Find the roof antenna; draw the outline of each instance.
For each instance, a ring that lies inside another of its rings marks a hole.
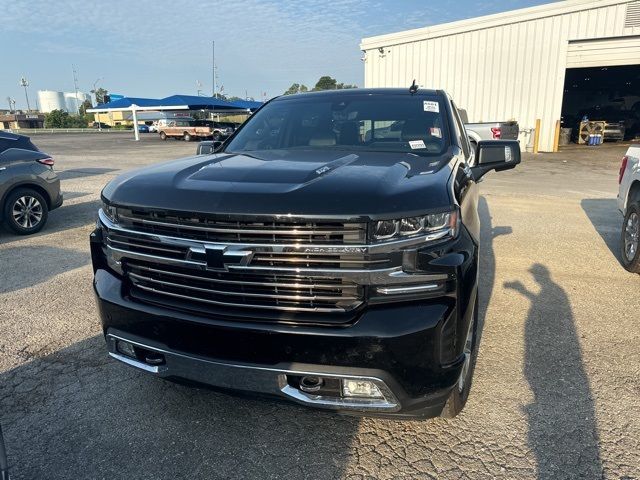
[[[412,95],[413,94],[417,93],[418,89],[418,87],[416,84],[416,80],[414,79],[412,84],[409,89],[409,91]]]

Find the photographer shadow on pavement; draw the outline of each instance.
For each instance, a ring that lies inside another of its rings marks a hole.
[[[530,305],[525,327],[525,346],[524,373],[534,396],[533,401],[525,407],[529,427],[528,443],[536,458],[539,478],[599,478],[603,476],[594,404],[587,374],[583,365],[580,345],[568,296],[562,287],[553,281],[549,271],[544,265],[536,263],[529,270],[540,289],[537,293],[528,289],[519,281],[505,282],[503,287],[514,290],[530,300]]]

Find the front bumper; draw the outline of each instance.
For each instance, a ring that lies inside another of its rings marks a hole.
[[[440,414],[461,373],[464,357],[462,350],[475,302],[477,279],[477,247],[464,228],[457,241],[419,253],[417,264],[433,273],[440,273],[450,278],[452,287],[446,294],[429,297],[414,296],[402,301],[362,304],[347,323],[321,323],[324,314],[318,313],[318,323],[288,322],[288,317],[273,317],[270,321],[254,316],[234,316],[224,309],[210,310],[206,314],[150,302],[130,295],[131,282],[108,264],[101,231],[97,229],[90,239],[94,273],[94,287],[103,328],[111,356],[123,362],[163,378],[188,380],[216,387],[278,396],[301,404],[355,414],[416,418],[429,418]],[[341,382],[351,379],[369,380],[383,393],[383,401],[351,401],[339,392],[339,398],[305,394],[290,377],[317,376]],[[118,339],[129,342],[144,353],[127,357],[115,346]],[[149,363],[146,354],[162,358],[161,364]]]
[[[367,308],[354,323],[348,326],[324,327],[255,323],[206,318],[137,302],[127,297],[126,290],[118,276],[104,269],[96,269],[94,287],[104,332],[111,357],[163,378],[189,380],[221,388],[274,395],[303,404],[347,413],[414,418],[427,418],[439,415],[461,372],[463,359],[461,355],[452,363],[443,366],[440,360],[441,342],[447,327],[458,318],[455,304],[448,299],[394,304]],[[329,403],[302,395],[300,391],[292,391],[285,376],[313,374],[325,377],[370,379],[386,392],[384,404]],[[115,349],[115,341],[119,337],[150,351],[164,355],[164,365],[155,367],[123,356]]]

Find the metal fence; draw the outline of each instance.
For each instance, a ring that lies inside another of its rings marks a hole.
[[[116,129],[112,128],[106,129],[104,128],[100,130],[92,128],[22,128],[18,129],[4,129],[6,131],[17,134],[29,135],[40,134],[54,134],[77,133],[83,133],[106,134],[104,133],[117,134],[126,133],[130,134],[134,131],[131,129]]]

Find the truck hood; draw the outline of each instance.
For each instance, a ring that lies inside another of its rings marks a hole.
[[[123,174],[108,184],[102,192],[104,198],[113,205],[204,213],[238,215],[307,215],[380,218],[423,213],[435,209],[445,208],[453,203],[447,186],[451,170],[451,152],[440,156],[423,157],[408,153],[362,152],[355,153],[342,150],[271,150],[238,154],[224,153],[186,158],[152,166]]]

